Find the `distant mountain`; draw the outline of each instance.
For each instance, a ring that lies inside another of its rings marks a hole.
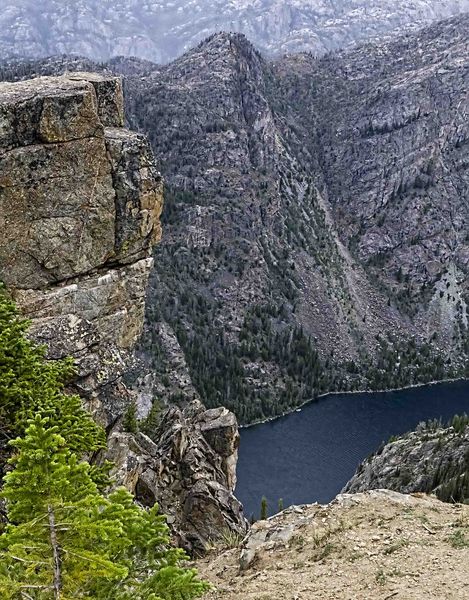
[[[148,133],[168,185],[163,237],[151,282],[146,345],[156,368],[166,369],[163,358],[174,351],[160,327],[169,325],[182,349],[195,387],[209,405],[224,404],[236,411],[243,422],[276,413],[326,390],[393,387],[468,373],[469,333],[469,137],[468,108],[469,15],[436,24],[418,33],[318,59],[302,54],[271,63],[263,59],[242,35],[217,34],[165,68],[144,77],[127,78],[128,101],[135,125]],[[175,392],[174,382],[159,392],[162,397]]]
[[[325,391],[393,387],[469,373],[469,236],[469,142],[468,105],[469,15],[432,25],[422,31],[316,59],[306,53],[269,62],[240,34],[217,33],[171,64],[162,67],[132,58],[113,61],[105,67],[125,74],[125,94],[132,127],[147,132],[166,181],[163,242],[158,249],[147,302],[147,324],[141,350],[154,375],[139,383],[142,396],[177,402],[199,395],[208,406],[226,405],[245,422],[278,414]],[[70,69],[104,68],[84,60],[65,58],[5,65],[0,73],[5,79]]]
[[[301,51],[310,51],[319,55],[355,42],[398,31],[407,26],[419,27],[428,22],[459,14],[469,10],[469,0],[343,0],[193,0],[189,3],[182,0],[75,0],[71,3],[60,0],[3,0],[0,15],[0,54],[4,57],[18,56],[41,57],[58,54],[79,54],[97,60],[106,60],[116,55],[134,56],[160,63],[164,63],[183,53],[211,34],[221,30],[245,33],[260,51],[270,54],[279,54]]]

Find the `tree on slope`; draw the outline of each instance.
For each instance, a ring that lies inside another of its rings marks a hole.
[[[63,390],[66,375],[71,372],[68,362],[56,363],[46,360],[44,350],[26,338],[27,323],[20,318],[14,306],[0,289],[0,395],[3,426],[21,435],[11,442],[13,454],[10,460],[11,470],[5,477],[2,495],[6,503],[8,524],[0,535],[0,600],[68,600],[78,598],[102,600],[187,600],[201,596],[208,586],[197,579],[195,571],[184,567],[185,556],[182,550],[171,547],[168,526],[156,506],[148,511],[138,507],[125,489],[118,489],[106,496],[101,491],[97,482],[96,469],[83,460],[84,456],[103,445],[104,436],[101,429],[82,408],[78,397],[65,394]]]
[[[181,550],[169,547],[168,529],[162,516],[157,514],[157,508],[147,511],[136,506],[130,494],[125,489],[118,489],[107,498],[100,494],[90,475],[90,465],[81,461],[68,449],[57,427],[48,427],[48,420],[37,416],[28,427],[24,438],[19,438],[12,442],[18,453],[10,460],[16,467],[4,477],[3,497],[7,500],[9,524],[0,539],[0,598],[64,599],[75,598],[117,599],[180,600],[199,597],[208,587],[196,578],[195,572],[178,566],[185,557]]]
[[[64,393],[64,387],[75,371],[72,359],[59,360],[46,360],[46,348],[35,343],[26,336],[30,322],[21,317],[15,305],[8,296],[3,286],[0,285],[0,429],[19,435],[23,434],[28,421],[39,412],[45,417],[49,417],[51,425],[57,424],[70,449],[78,453],[89,452],[105,447],[104,432],[83,408],[80,397]]]

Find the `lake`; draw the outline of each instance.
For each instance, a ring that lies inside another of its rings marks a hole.
[[[441,417],[445,422],[456,414],[469,413],[469,381],[457,381],[390,392],[328,395],[304,406],[301,410],[269,422],[242,429],[237,471],[238,479],[236,494],[243,504],[248,517],[253,514],[258,516],[261,498],[264,494],[269,502],[270,514],[277,511],[278,499],[283,497],[284,505],[331,501],[353,475],[359,463],[393,435],[401,434],[413,429],[421,421]]]

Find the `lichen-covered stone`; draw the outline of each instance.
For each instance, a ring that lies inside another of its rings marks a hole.
[[[89,73],[74,73],[68,75],[69,80],[74,81],[85,81],[90,83],[94,86],[98,105],[98,112],[101,123],[106,127],[124,127],[124,103],[122,85],[122,80],[117,77],[106,77],[101,74]]]
[[[128,131],[120,129],[108,129],[106,133],[106,147],[112,162],[115,166],[112,173],[115,194],[116,220],[115,245],[116,259],[122,262],[134,261],[138,257],[146,254],[148,246],[158,242],[161,237],[160,216],[162,205],[159,199],[162,194],[162,184],[158,177],[149,145],[145,136],[136,134],[130,135]],[[155,181],[159,182],[155,187]]]
[[[116,220],[115,197],[110,163],[107,156],[104,138],[92,137],[62,143],[44,144],[34,144],[13,149],[0,156],[0,226],[4,234],[0,243],[0,277],[7,285],[15,288],[38,289],[88,272],[105,264],[114,254]]]
[[[32,320],[31,336],[47,345],[50,358],[61,358],[68,355],[75,357],[78,373],[75,386],[106,423],[113,423],[125,409],[129,399],[119,381],[132,359],[131,353],[143,326],[145,290],[152,263],[151,250],[161,237],[160,217],[162,202],[162,183],[146,138],[124,129],[122,85],[119,78],[86,73],[75,73],[56,78],[44,77],[17,83],[0,83],[0,279],[6,283],[25,315]]]

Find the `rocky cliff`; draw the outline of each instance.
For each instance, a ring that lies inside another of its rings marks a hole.
[[[151,2],[137,2],[133,0],[118,0],[108,3],[97,0],[76,0],[70,3],[59,0],[3,0],[0,22],[0,53],[4,56],[16,55],[34,57],[64,53],[80,54],[100,61],[117,55],[134,56],[158,62],[167,62],[191,48],[208,35],[221,30],[241,32],[249,36],[256,46],[267,53],[282,54],[289,52],[308,51],[319,54],[362,40],[401,30],[407,26],[417,27],[429,22],[469,10],[468,0],[338,0],[192,0],[189,11],[183,0]]]
[[[148,143],[144,137],[123,128],[124,116],[121,80],[88,74],[77,74],[55,79],[44,78],[17,84],[3,84],[0,88],[1,133],[0,142],[0,225],[4,233],[0,242],[0,278],[12,292],[24,314],[32,320],[32,334],[39,342],[47,344],[50,358],[74,356],[78,370],[76,387],[107,424],[122,413],[122,406],[116,406],[126,397],[120,379],[128,366],[133,349],[142,329],[146,285],[152,264],[151,251],[161,234],[159,218],[162,206],[162,181],[156,170]]]
[[[130,489],[134,491],[140,503],[151,507],[156,501],[168,517],[168,521],[179,545],[191,552],[204,553],[211,545],[227,535],[243,536],[247,530],[247,523],[240,504],[233,494],[236,483],[236,467],[239,438],[236,417],[225,408],[206,410],[197,400],[182,410],[175,407],[166,412],[151,439],[142,433],[132,435],[116,431],[110,438],[108,458],[116,464],[113,473]]]
[[[71,384],[109,431],[109,456],[116,461],[115,474],[145,504],[159,503],[176,520],[175,528],[187,547],[201,549],[222,525],[242,533],[246,525],[240,505],[233,496],[238,437],[236,418],[226,410],[207,411],[199,404],[190,406],[190,415],[170,410],[154,437],[156,443],[142,434],[137,438],[121,433],[121,419],[135,399],[122,380],[134,364],[133,351],[143,328],[146,286],[153,261],[150,251],[161,236],[162,181],[145,137],[125,129],[121,79],[87,73],[77,73],[57,78],[41,78],[0,86],[0,278],[7,286],[24,314],[31,319],[31,337],[47,346],[49,358],[74,357],[78,376]]]
[[[366,490],[384,488],[406,493],[421,492],[436,494],[441,500],[452,502],[469,502],[469,420],[467,416],[456,416],[449,426],[444,427],[440,422],[434,421],[423,423],[414,431],[390,441],[361,464],[353,478],[345,485],[344,492],[354,493]]]
[[[309,505],[292,507],[266,521],[257,522],[238,548],[225,550],[219,548],[197,565],[202,575],[214,584],[215,590],[207,595],[207,599],[242,600],[330,600],[337,599],[370,600],[400,598],[407,600],[460,600],[469,585],[469,506],[443,504],[435,498],[418,494],[407,496],[383,489],[362,494],[342,495],[327,506]]]

